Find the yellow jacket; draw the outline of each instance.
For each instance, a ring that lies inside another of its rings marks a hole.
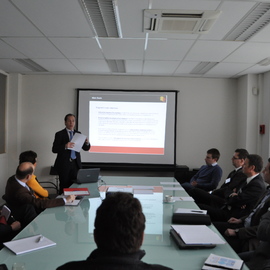
[[[49,194],[47,190],[42,187],[38,182],[35,175],[33,174],[30,180],[26,182],[28,183],[27,184],[34,192],[34,194],[36,198],[48,198]]]

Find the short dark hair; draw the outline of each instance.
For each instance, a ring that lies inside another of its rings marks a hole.
[[[16,178],[20,180],[25,179],[27,175],[32,174],[33,174],[33,168],[34,167],[30,166],[26,169],[24,170],[23,171],[21,167],[22,167],[21,163],[17,168],[16,171]]]
[[[70,113],[66,115],[64,119],[65,123],[67,121],[68,117],[73,116],[75,118],[76,118],[74,114],[73,114]]]
[[[136,198],[134,198],[132,194],[124,192],[117,192],[106,197],[96,212],[94,235],[97,247],[103,250],[111,251],[122,254],[129,254],[138,251],[142,243],[145,226],[145,217],[142,211],[142,207],[140,201]]]
[[[218,162],[220,155],[220,154],[219,150],[215,148],[212,148],[208,150],[207,153],[207,154],[211,154],[213,159],[216,159]]]
[[[239,148],[234,151],[237,153],[238,153],[238,157],[241,159],[246,159],[249,154],[247,150],[245,149]]]
[[[249,161],[249,166],[253,166],[255,167],[254,170],[256,173],[260,173],[263,167],[263,161],[261,156],[255,154],[251,154],[247,156],[247,158]]]
[[[29,150],[29,151],[22,152],[19,157],[19,164],[23,163],[24,162],[32,162],[30,163],[34,164],[36,163],[37,153],[33,151]]]

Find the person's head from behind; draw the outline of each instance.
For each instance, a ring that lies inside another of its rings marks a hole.
[[[240,148],[236,149],[232,158],[232,163],[235,168],[238,168],[244,165],[244,162],[247,157],[249,154],[247,150],[245,149]]]
[[[205,161],[207,165],[211,165],[215,163],[219,160],[220,154],[220,153],[216,148],[212,148],[208,150],[207,153],[206,158],[205,156]]]
[[[106,197],[96,212],[94,235],[96,244],[99,249],[122,254],[129,254],[138,251],[142,245],[145,226],[145,217],[142,211],[142,207],[138,199],[133,197],[132,194],[124,192],[117,192]]]
[[[21,181],[26,182],[29,180],[33,173],[34,169],[34,167],[32,163],[28,162],[23,162],[17,167],[16,174],[16,178]]]
[[[262,158],[258,155],[254,154],[249,154],[245,160],[243,168],[243,172],[249,177],[258,173],[260,173],[263,167],[263,162]]]
[[[37,153],[33,151],[29,150],[30,151],[25,151],[20,154],[19,159],[19,164],[23,163],[24,162],[30,162],[35,166],[36,166],[37,158]]]

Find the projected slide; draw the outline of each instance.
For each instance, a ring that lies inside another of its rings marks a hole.
[[[97,100],[95,98],[89,102],[89,132],[91,140],[91,147],[90,152],[105,153],[147,154],[157,154],[162,155],[164,154],[166,115],[166,96],[158,96],[159,102],[136,102],[120,102]]]
[[[175,143],[176,101],[177,91],[138,91],[104,90],[78,89],[78,115],[77,120],[78,128],[90,141],[91,147],[89,152],[81,151],[82,162],[113,163],[168,164],[175,165]]]

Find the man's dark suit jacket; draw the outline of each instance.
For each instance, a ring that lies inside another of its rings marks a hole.
[[[240,170],[230,172],[227,178],[227,179],[230,178],[230,182],[226,183],[224,182],[222,186],[219,188],[215,190],[210,194],[206,191],[201,189],[196,188],[192,189],[188,192],[190,196],[194,198],[195,202],[198,203],[206,204],[211,206],[220,207],[225,204],[227,199],[234,189],[235,189],[237,193],[238,191],[242,185],[243,185],[246,180],[247,176],[242,172],[242,168],[238,169]]]
[[[13,207],[20,206],[26,204],[30,204],[34,206],[37,210],[39,212],[45,209],[45,208],[49,208],[59,206],[61,206],[65,204],[64,200],[62,198],[54,199],[45,199],[35,198],[31,192],[27,188],[22,186],[21,184],[17,182],[17,181],[14,175],[8,179],[4,194],[3,199],[7,202],[8,206]]]
[[[258,228],[257,236],[258,240],[260,240],[261,241],[250,260],[246,263],[250,270],[269,270],[270,268],[270,251],[269,253],[270,245],[270,211],[267,211],[262,217],[262,219]]]
[[[227,198],[233,191],[235,189],[236,189],[236,193],[244,183],[245,182],[247,177],[243,172],[242,168],[241,168],[236,171],[234,170],[231,172],[229,174],[227,178],[227,179],[230,178],[230,182],[226,183],[226,181],[222,184],[220,188],[213,191],[212,194],[223,198]]]
[[[57,155],[54,166],[58,173],[64,170],[71,165],[69,159],[70,161],[71,150],[69,150],[65,149],[65,145],[70,141],[66,128],[55,134],[55,138],[53,143],[52,152],[57,154]],[[76,154],[76,162],[78,166],[78,168],[81,168],[81,156],[79,152],[75,152]],[[90,143],[88,146],[85,142],[82,148],[83,150],[88,151],[90,148]],[[74,131],[74,135],[76,133],[81,133],[78,131]]]
[[[268,212],[268,208],[270,207],[270,197],[265,201],[263,207],[256,209],[258,205],[259,205],[264,198],[267,193],[268,195],[268,191],[265,191],[265,192],[258,201],[253,210],[257,209],[256,210],[253,214],[250,221],[250,226],[248,227],[244,227],[245,220],[248,216],[248,215],[241,217],[242,223],[240,224],[231,224],[227,222],[214,222],[214,224],[221,234],[223,234],[228,228],[233,229],[238,229],[238,231],[237,236],[232,237],[224,236],[227,242],[230,244],[234,245],[234,242],[238,241],[237,247],[241,247],[241,252],[248,251],[250,251],[256,249],[259,243],[259,241],[257,238],[257,230],[261,220],[262,216],[267,212]]]
[[[202,204],[199,204],[199,207],[208,211],[212,221],[227,221],[231,217],[239,218],[249,214],[252,211],[258,200],[264,193],[266,189],[264,181],[261,175],[259,173],[256,177],[251,180],[248,184],[244,183],[240,189],[237,196],[231,197],[227,199],[225,204],[222,209],[217,208]]]

